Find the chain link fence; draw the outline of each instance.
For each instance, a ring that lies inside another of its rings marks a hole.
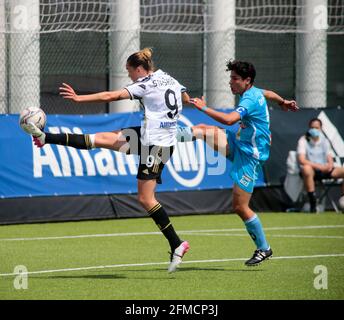
[[[0,0],[0,113],[13,113],[21,111],[16,107],[25,99],[37,102],[48,113],[99,113],[108,112],[108,104],[75,104],[62,99],[59,95],[59,87],[63,81],[70,84],[80,93],[89,93],[106,90],[117,89],[109,87],[109,40],[112,32],[118,32],[120,26],[116,25],[117,5],[119,0],[103,0],[95,1],[29,0],[28,3],[39,3],[39,21],[40,29],[33,28],[31,37],[23,31],[13,32],[14,3],[22,4],[24,0]],[[305,2],[293,0],[236,0],[235,58],[251,61],[257,68],[256,86],[272,89],[289,98],[295,98],[296,84],[296,40],[297,34],[306,32],[296,23],[304,14]],[[156,66],[171,74],[187,87],[191,96],[201,96],[204,91],[205,76],[204,69],[207,65],[207,59],[217,59],[218,56],[204,57],[205,35],[215,30],[205,30],[204,24],[209,14],[208,1],[198,0],[140,0],[141,27],[140,36],[140,47],[153,47],[154,53],[153,58]],[[344,3],[339,0],[328,0],[327,52],[327,90],[327,106],[343,106],[344,96],[344,68],[342,58],[344,54]],[[219,68],[225,69],[225,61],[219,63]],[[22,65],[31,72],[24,74]]]

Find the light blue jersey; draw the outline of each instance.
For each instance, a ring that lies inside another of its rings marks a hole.
[[[227,134],[227,138],[229,145],[229,159],[232,163],[231,176],[234,182],[242,189],[247,192],[252,193],[255,185],[256,180],[264,162],[268,159],[271,139],[270,136],[268,107],[264,96],[262,90],[255,87],[252,87],[243,94],[235,111],[240,114],[241,124],[239,129],[235,135],[231,130],[226,130]]]
[[[270,122],[268,108],[266,100],[261,89],[259,89],[253,86],[241,96],[238,106],[235,111],[239,113],[241,118],[241,124],[236,136],[235,142],[242,151],[258,160],[265,161],[268,159],[269,155],[271,141]]]

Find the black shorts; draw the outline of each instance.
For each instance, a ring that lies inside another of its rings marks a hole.
[[[331,172],[327,172],[325,173],[319,170],[315,170],[314,173],[315,173],[314,176],[314,180],[319,181],[319,180],[328,179],[332,179],[332,174],[333,168]]]
[[[162,184],[161,176],[164,166],[172,155],[174,150],[174,146],[165,147],[153,145],[149,146],[142,145],[140,138],[141,138],[141,127],[130,127],[121,130],[130,146],[126,154],[135,154],[139,155],[139,164],[137,176],[137,179],[144,180],[156,180],[157,184]]]

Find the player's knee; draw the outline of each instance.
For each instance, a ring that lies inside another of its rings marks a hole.
[[[145,196],[139,193],[137,197],[138,200],[141,205],[143,206],[143,205],[146,201],[146,200]]]
[[[95,144],[96,146],[105,144],[107,140],[106,134],[102,132],[100,133],[96,133],[95,138]]]
[[[240,216],[241,216],[245,215],[248,209],[249,209],[247,205],[245,204],[238,203],[234,203],[233,206],[234,213],[235,212]]]
[[[142,207],[147,210],[151,209],[154,205],[155,203],[155,199],[151,197],[144,194],[140,194],[139,192],[138,196],[138,200]]]
[[[239,214],[241,209],[242,208],[238,205],[233,205],[233,208],[234,212]]]
[[[112,146],[118,141],[119,137],[119,132],[99,132],[101,133],[96,133],[95,138],[95,147],[110,147]]]

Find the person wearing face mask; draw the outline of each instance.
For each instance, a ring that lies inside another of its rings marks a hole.
[[[299,139],[297,149],[298,161],[300,165],[301,174],[303,179],[305,188],[308,194],[310,206],[310,212],[316,212],[316,206],[317,200],[315,192],[315,181],[325,179],[335,179],[344,178],[344,168],[340,167],[334,167],[333,157],[330,151],[331,150],[329,141],[325,137],[322,132],[322,124],[321,120],[317,118],[314,118],[309,121],[309,128],[305,135],[304,135]],[[342,188],[342,192],[344,195],[344,182]]]

